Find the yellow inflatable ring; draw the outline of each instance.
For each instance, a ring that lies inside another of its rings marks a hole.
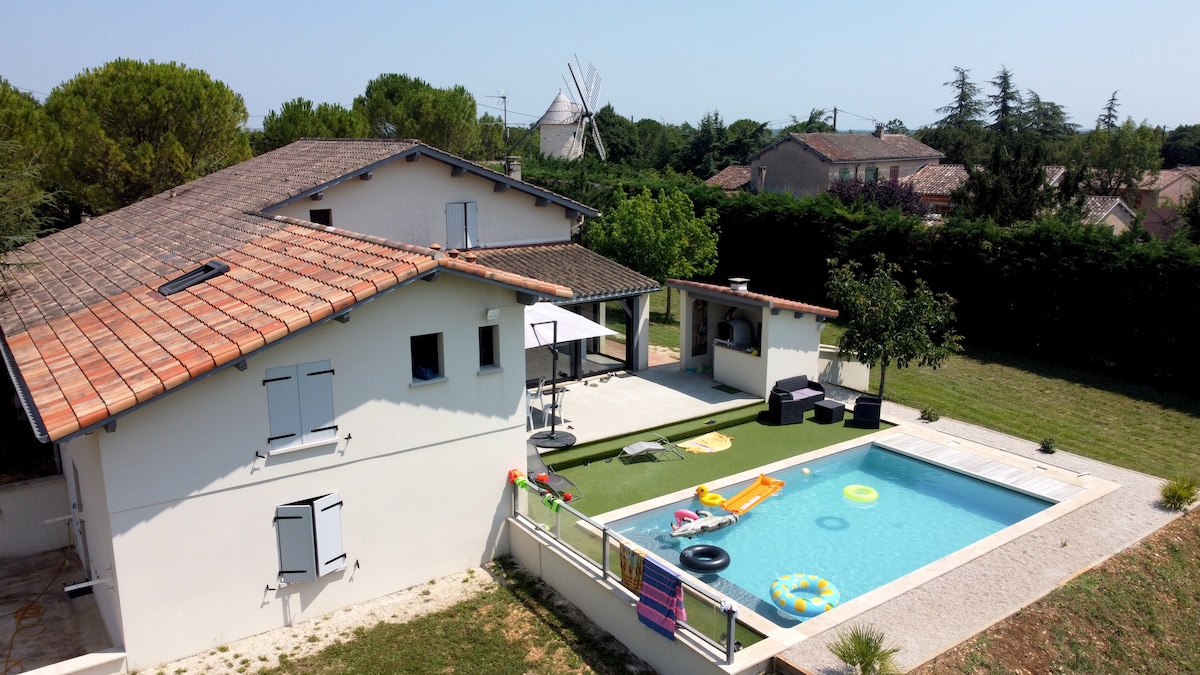
[[[807,574],[789,574],[778,578],[770,585],[770,594],[773,602],[780,608],[795,615],[807,618],[818,616],[840,604],[840,593],[835,586],[828,581],[815,575]]]
[[[843,491],[844,497],[853,501],[866,503],[875,501],[879,498],[876,489],[864,485],[852,484],[846,486]]]
[[[709,492],[709,491],[706,485],[700,485],[696,490],[696,496],[701,502],[703,504],[707,506],[720,506],[725,502],[725,498],[720,494]]]

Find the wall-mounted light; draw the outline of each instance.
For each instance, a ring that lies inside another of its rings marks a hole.
[[[485,313],[486,319],[490,321],[494,321],[498,319],[500,312],[499,308],[486,308]]]

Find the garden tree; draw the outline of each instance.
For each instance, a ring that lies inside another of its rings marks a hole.
[[[624,163],[634,165],[638,163],[641,152],[636,126],[632,121],[619,115],[611,104],[607,104],[595,113],[594,120],[599,130],[607,155],[607,161]],[[594,152],[594,144],[589,142],[588,149]]]
[[[42,187],[39,169],[30,152],[16,141],[0,139],[0,277],[8,269],[17,264],[9,260],[9,252],[35,239],[48,224],[50,210],[53,205],[53,195]]]
[[[887,262],[881,253],[874,257],[876,267],[869,275],[860,275],[861,265],[857,261],[839,265],[835,258],[827,261],[832,270],[827,285],[830,298],[839,309],[847,327],[837,344],[843,353],[855,353],[861,362],[880,368],[879,397],[885,396],[886,370],[891,365],[902,368],[914,362],[919,366],[939,367],[952,353],[959,351],[961,339],[954,329],[954,299],[944,293],[935,293],[920,279],[916,279],[910,291],[897,278],[902,271],[897,264]]]
[[[1180,217],[1186,227],[1186,236],[1193,244],[1200,244],[1200,185],[1194,185],[1189,194],[1182,202],[1182,204],[1178,211]]]
[[[954,98],[952,102],[945,106],[939,108],[934,111],[945,116],[934,125],[940,128],[952,128],[962,130],[973,130],[982,124],[982,119],[986,110],[983,102],[980,98],[980,88],[969,79],[969,70],[954,66],[955,78],[942,84],[954,90]]]
[[[901,119],[895,118],[885,124],[884,129],[884,133],[892,134],[909,135],[910,131]]]
[[[1110,130],[1115,128],[1119,122],[1117,111],[1119,104],[1117,97],[1118,90],[1114,90],[1107,102],[1102,112],[1096,122],[1096,129]]]
[[[773,132],[767,127],[767,123],[760,123],[747,119],[741,119],[729,125],[728,130],[729,142],[727,148],[727,158],[732,160],[732,164],[744,164],[748,157],[769,144],[773,136]]]
[[[10,85],[4,78],[0,77],[0,140],[16,142],[35,161],[44,162],[53,160],[51,156],[58,150],[58,135],[48,120],[40,103],[31,95],[21,91]]]
[[[700,217],[696,215],[692,200],[680,190],[674,188],[662,191],[656,199],[648,188],[637,195],[626,197],[623,190],[618,190],[616,204],[599,219],[591,221],[584,234],[583,243],[590,249],[661,283],[668,278],[689,279],[710,274],[715,270],[717,262],[718,216],[714,209],[708,207]],[[668,289],[666,321],[670,321],[671,303]]]
[[[252,137],[252,149],[256,155],[282,147],[302,138],[366,138],[370,130],[365,119],[361,115],[338,104],[322,103],[314,107],[313,102],[303,98],[297,98],[283,104],[278,112],[273,110],[264,117],[262,133]]]
[[[462,85],[440,90],[420,79],[403,74],[385,73],[367,83],[363,96],[356,97],[352,109],[366,119],[373,137],[401,139],[417,139],[445,151],[471,159],[477,159],[482,150],[475,98]]]
[[[686,145],[682,131],[678,126],[664,124],[652,119],[644,118],[635,124],[640,150],[637,166],[662,170],[675,166]]]
[[[1024,108],[1022,114],[1022,131],[1036,140],[1042,147],[1045,161],[1049,164],[1061,165],[1067,161],[1067,149],[1071,140],[1075,137],[1079,126],[1069,121],[1069,116],[1061,105],[1044,100],[1035,91],[1027,90],[1024,100]]]
[[[1109,128],[1100,128],[1078,136],[1072,143],[1069,152],[1071,165],[1084,167],[1088,170],[1082,174],[1084,189],[1088,194],[1118,196],[1131,204],[1138,188],[1145,180],[1156,175],[1162,163],[1160,136],[1156,129],[1145,124],[1136,124],[1128,118],[1123,124]]]
[[[1020,93],[1013,80],[1012,73],[1008,68],[1002,66],[1002,70],[989,82],[995,87],[995,92],[987,97],[990,107],[990,115],[993,121],[988,128],[1004,136],[1008,136],[1020,130],[1023,102]]]
[[[244,160],[252,155],[243,127],[248,117],[242,97],[203,71],[172,62],[164,63],[119,59],[93,70],[89,69],[55,89],[47,97],[44,110],[64,139],[64,149],[55,167],[55,177],[72,202],[73,210],[102,214]]]
[[[914,134],[914,138],[942,152],[945,156],[945,163],[971,165],[987,153],[986,130],[982,120],[986,111],[985,103],[980,97],[980,88],[969,79],[969,70],[955,66],[955,78],[943,84],[954,91],[954,99],[947,105],[939,108],[934,111],[945,116],[931,127],[922,128]]]
[[[968,179],[951,194],[951,202],[959,205],[960,212],[967,217],[977,219],[991,219],[1004,228],[1016,223],[1034,220],[1040,212],[1051,204],[1054,198],[1054,191],[1046,182],[1046,174],[1040,146],[1029,138],[1008,138],[997,136],[994,140],[989,160],[984,166],[966,165]]]
[[[790,115],[792,123],[780,130],[779,136],[795,133],[833,133],[837,131],[832,123],[833,115],[825,109],[813,108],[807,119],[802,121],[794,115]]]
[[[696,176],[703,179],[714,175],[723,168],[736,162],[728,161],[729,132],[717,111],[705,115],[700,122],[698,127],[693,130],[687,127],[691,132],[687,137],[687,145],[680,160],[679,170]]]
[[[1164,168],[1173,168],[1181,166],[1200,166],[1200,124],[1194,125],[1180,125],[1167,134],[1162,149],[1163,164]]]

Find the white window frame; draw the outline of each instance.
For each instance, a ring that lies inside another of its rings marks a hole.
[[[338,426],[335,422],[332,383],[334,371],[329,360],[267,369],[263,383],[267,388],[269,431],[267,441],[268,455],[336,443]]]
[[[436,332],[410,336],[410,361],[413,369],[411,386],[421,386],[432,383],[446,381],[445,368],[444,339],[442,332]],[[416,373],[417,364],[416,355],[413,348],[413,339],[428,337],[433,335],[436,339],[437,361],[435,372],[431,378],[419,378]]]

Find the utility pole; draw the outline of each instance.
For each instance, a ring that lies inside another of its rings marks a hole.
[[[507,123],[507,94],[505,90],[500,90],[497,95],[489,95],[489,97],[501,99],[503,110],[503,117],[504,135],[505,151],[507,154],[509,143],[509,129]]]
[[[833,122],[832,124],[834,133],[838,132],[837,131],[837,120],[838,108],[834,106],[833,111]]]

